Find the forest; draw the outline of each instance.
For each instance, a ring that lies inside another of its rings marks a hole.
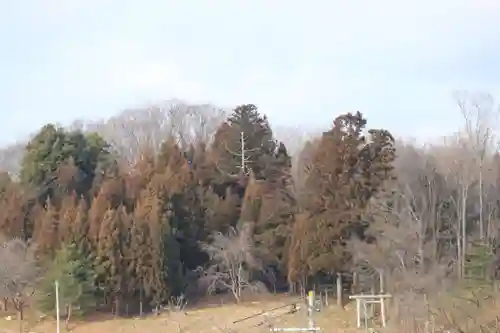
[[[278,139],[267,117],[253,104],[242,104],[229,112],[207,107],[168,107],[160,114],[145,110],[123,115],[121,126],[115,121],[110,134],[102,125],[75,124],[69,128],[47,123],[23,146],[18,171],[8,170],[0,175],[0,231],[2,235],[0,254],[0,292],[4,308],[12,306],[20,313],[34,304],[47,313],[54,312],[53,281],[58,280],[65,311],[83,315],[97,310],[113,312],[116,316],[154,311],[174,298],[194,302],[205,294],[228,293],[238,302],[249,292],[300,293],[319,284],[334,281],[337,274],[359,273],[361,285],[368,286],[383,271],[388,291],[395,295],[399,315],[426,316],[424,302],[465,281],[495,282],[499,260],[496,255],[500,217],[500,156],[495,135],[496,106],[491,95],[463,94],[457,101],[457,113],[464,117],[463,127],[445,135],[437,143],[420,144],[392,136],[390,129],[373,128],[361,112],[347,112],[334,117],[323,133],[300,138],[298,129]]]

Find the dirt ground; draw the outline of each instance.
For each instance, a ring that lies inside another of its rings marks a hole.
[[[227,333],[231,332],[244,333],[254,333],[269,332],[270,327],[307,327],[307,319],[305,307],[299,305],[298,311],[294,313],[288,313],[292,305],[238,322],[234,322],[249,316],[261,313],[269,309],[295,302],[296,299],[281,296],[277,297],[266,296],[264,300],[256,300],[237,305],[233,304],[227,304],[213,303],[179,312],[166,313],[159,316],[148,316],[141,318],[117,319],[107,317],[71,323],[69,330],[73,333],[135,333],[144,332],[153,333],[157,332],[178,333]],[[315,319],[317,326],[321,327],[323,333],[355,332],[355,313],[351,304],[344,309],[334,306],[324,309],[320,312],[315,313]],[[36,323],[31,319],[26,319],[23,331],[33,333],[51,333],[56,332],[56,326],[54,320],[48,320]],[[0,320],[0,333],[11,333],[18,332],[18,326],[15,319],[7,320],[3,316]],[[60,332],[66,332],[63,326]]]

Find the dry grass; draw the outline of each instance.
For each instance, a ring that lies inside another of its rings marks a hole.
[[[274,297],[268,296],[263,300],[246,302],[240,305],[215,303],[207,304],[205,308],[191,309],[181,312],[175,312],[158,316],[150,316],[142,318],[119,319],[109,318],[99,318],[89,319],[84,322],[73,322],[70,329],[72,333],[133,333],[146,332],[153,333],[157,332],[180,333],[227,333],[231,332],[238,333],[258,333],[269,332],[269,324],[278,327],[291,327],[296,326],[303,327],[307,326],[307,317],[303,307],[297,312],[292,314],[288,313],[289,307],[270,312],[267,316],[261,315],[235,324],[234,321],[252,315],[260,313],[264,310],[269,309],[293,302],[297,299],[286,297]],[[324,328],[323,333],[344,332],[354,332],[348,327],[353,327],[355,323],[355,313],[350,305],[344,310],[332,306],[315,315],[317,325]],[[25,332],[42,333],[52,333],[56,331],[55,322],[51,320],[38,323],[34,323],[27,320],[25,327]],[[0,333],[13,333],[18,331],[16,320],[8,321],[1,319],[0,324]]]
[[[269,332],[269,327],[304,327],[308,324],[304,306],[300,304],[301,309],[295,313],[288,313],[290,306],[269,313],[236,323],[234,321],[283,305],[297,301],[296,298],[281,296],[262,296],[238,305],[222,298],[205,300],[195,308],[184,311],[167,313],[157,316],[148,316],[141,318],[117,319],[107,316],[89,318],[84,321],[72,323],[70,329],[72,333],[140,333],[144,332],[153,333],[157,332],[180,333],[259,333]],[[479,308],[470,301],[481,297],[476,297],[453,297],[453,301],[446,308],[450,316],[459,319],[462,329],[465,325],[468,332],[496,332],[496,330],[481,330],[479,326],[494,323],[500,307],[500,303],[493,300],[485,301]],[[354,304],[350,303],[343,310],[333,305],[314,315],[317,326],[321,327],[323,333],[345,333],[365,331],[355,329],[355,313]],[[34,314],[28,314],[24,327],[26,332],[39,333],[52,333],[56,331],[55,323],[52,319],[36,323]],[[3,315],[0,319],[0,333],[18,333],[18,328],[16,320],[6,321]],[[465,316],[463,312],[468,312],[469,318]],[[466,326],[464,321],[468,321]],[[441,305],[445,306],[444,301]]]

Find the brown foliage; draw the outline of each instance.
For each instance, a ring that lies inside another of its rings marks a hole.
[[[394,159],[393,138],[387,131],[370,131],[369,141],[364,137],[363,132],[366,121],[359,112],[340,116],[335,121],[332,129],[324,134],[316,147],[312,150],[305,186],[308,191],[303,203],[305,214],[301,214],[301,225],[298,229],[302,234],[307,227],[308,242],[296,241],[292,248],[296,252],[307,253],[307,268],[289,267],[292,271],[314,274],[320,271],[326,273],[347,270],[351,254],[345,249],[346,241],[353,235],[362,235],[363,227],[361,216],[369,200],[373,194],[380,190],[385,181],[391,179],[392,163]]]

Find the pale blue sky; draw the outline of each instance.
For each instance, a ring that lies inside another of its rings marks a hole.
[[[393,0],[323,0],[300,1],[296,0],[182,0],[175,1],[161,0],[30,0],[2,1],[0,6],[0,104],[2,120],[0,124],[0,145],[21,138],[47,122],[67,123],[76,118],[94,118],[109,117],[124,108],[174,98],[195,102],[211,102],[223,106],[244,103],[255,103],[278,125],[323,126],[341,112],[359,110],[366,114],[372,127],[386,127],[399,135],[406,134],[422,138],[458,127],[460,116],[451,96],[453,89],[487,90],[500,100],[500,1],[472,0]]]

